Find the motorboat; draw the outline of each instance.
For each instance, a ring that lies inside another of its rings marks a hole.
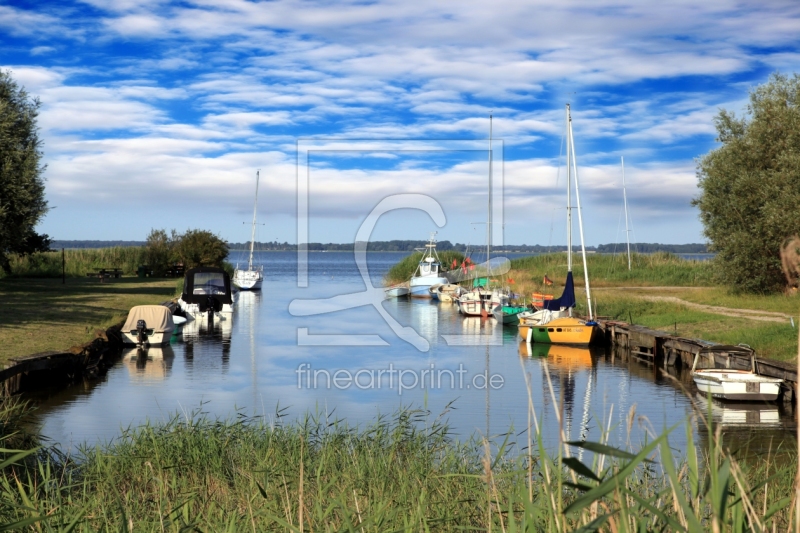
[[[230,277],[224,269],[216,267],[199,267],[188,270],[185,274],[183,292],[177,303],[188,320],[215,318],[224,319],[232,313],[234,301]]]
[[[165,306],[159,305],[144,305],[132,307],[121,330],[123,343],[137,345],[155,345],[168,344],[176,328],[171,310]]]
[[[233,282],[240,290],[260,290],[263,282],[263,265],[254,269],[253,262],[253,257],[255,237],[258,191],[259,177],[259,172],[257,172],[256,186],[253,217],[248,266],[247,270],[241,269],[237,266],[234,272]]]
[[[499,306],[504,306],[508,304],[509,296],[506,291],[500,290],[491,290],[485,287],[479,286],[470,291],[463,294],[458,300],[460,312],[467,316],[490,316],[495,308]]]
[[[754,351],[744,346],[732,346],[717,345],[705,348],[696,354],[691,372],[693,379],[700,393],[709,394],[714,398],[742,401],[775,401],[779,395],[782,379],[763,376],[758,374]],[[725,351],[728,368],[718,368],[715,355]],[[744,360],[749,362],[749,368],[730,368],[733,357],[738,361]]]
[[[399,284],[384,288],[385,299],[389,299],[402,297],[409,296],[410,290],[407,284]]]
[[[409,283],[410,294],[412,297],[431,298],[430,287],[439,284],[448,284],[449,280],[442,275],[442,266],[440,261],[436,252],[436,243],[435,238],[436,232],[433,232],[420,260],[417,268]]]

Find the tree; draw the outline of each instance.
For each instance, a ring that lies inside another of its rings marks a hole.
[[[201,230],[188,230],[180,236],[173,231],[173,239],[175,243],[174,252],[177,259],[182,262],[187,269],[199,266],[215,266],[222,267],[224,259],[228,256],[228,246],[226,242],[209,231]]]
[[[723,109],[714,120],[721,146],[702,157],[698,164],[698,177],[701,194],[691,202],[700,209],[700,218],[704,225],[704,233],[711,243],[711,251],[716,251],[720,279],[737,290],[759,293],[778,291],[786,286],[781,267],[780,249],[787,237],[800,233],[800,77],[796,74],[791,77],[775,73],[767,83],[752,90],[746,116],[741,118]]]
[[[25,90],[17,85],[9,71],[0,71],[0,265],[6,273],[10,273],[9,254],[23,255],[49,249],[50,238],[46,235],[38,235],[33,229],[47,211],[47,203],[44,197],[44,186],[41,143],[38,137],[37,119],[40,101],[30,98]]]
[[[175,245],[174,240],[170,238],[165,230],[160,230],[152,229],[147,238],[144,250],[144,259],[150,270],[152,270],[156,276],[163,276],[168,269],[173,261],[173,249]]]

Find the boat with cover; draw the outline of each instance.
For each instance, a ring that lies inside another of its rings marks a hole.
[[[259,177],[260,171],[257,171],[256,188],[255,195],[251,237],[248,264],[247,270],[239,269],[238,263],[234,272],[233,282],[240,290],[260,290],[263,282],[263,266],[253,269],[253,258],[255,235],[257,208]]]
[[[735,346],[717,345],[702,349],[695,357],[692,368],[692,377],[700,393],[709,394],[714,398],[743,401],[775,401],[779,395],[782,379],[762,376],[757,373],[757,363],[755,359],[755,352],[746,346]],[[729,366],[734,359],[738,362],[743,360],[749,362],[749,368],[717,368],[715,355],[724,352],[726,362]]]
[[[178,304],[188,320],[202,319],[215,317],[222,319],[233,312],[233,295],[230,277],[222,268],[214,267],[198,267],[188,270],[185,275],[183,291]]]
[[[414,274],[411,278],[409,284],[410,294],[412,297],[427,298],[431,298],[430,287],[439,284],[448,284],[449,280],[442,275],[442,271],[441,262],[436,251],[436,243],[435,238],[436,232],[432,232],[430,238],[429,242],[426,246],[422,257]]]
[[[123,343],[137,345],[155,345],[168,344],[176,328],[170,308],[160,305],[143,305],[132,307],[121,330]]]
[[[560,313],[567,312],[568,316],[555,317],[531,328],[525,338],[529,338],[534,342],[557,344],[588,345],[599,337],[599,328],[594,320],[584,238],[577,169],[572,128],[570,104],[566,104],[567,142],[567,239],[568,269],[563,293],[560,298],[543,302],[543,309]],[[572,177],[574,179],[584,273],[585,285],[589,315],[588,320],[572,317],[572,310],[576,304],[572,271],[572,210],[571,201]]]

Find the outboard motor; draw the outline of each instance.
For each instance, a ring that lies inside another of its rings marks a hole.
[[[137,337],[137,344],[144,344],[148,343],[147,328],[146,321],[142,319],[138,319],[136,327]]]

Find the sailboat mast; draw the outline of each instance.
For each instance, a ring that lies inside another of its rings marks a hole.
[[[567,160],[567,178],[566,182],[567,188],[567,233],[568,271],[572,272],[572,243],[571,192],[571,155],[570,140],[569,136],[571,131],[570,124],[571,124],[570,107],[570,103],[566,104],[567,124],[567,148],[566,152]]]
[[[579,228],[580,233],[582,257],[584,270],[585,283],[590,320],[594,320],[589,280],[582,220],[582,214],[579,191],[579,182],[577,170],[577,162],[575,158],[574,140],[572,130],[571,115],[568,122],[568,140],[572,154],[576,193],[576,201],[578,210]]]
[[[625,178],[624,171],[624,157],[621,156],[622,177],[623,185],[623,193],[625,214],[626,226],[627,253],[628,260],[628,264],[629,272],[631,269],[630,239],[629,231],[628,212],[626,192]]]
[[[252,271],[253,270],[252,266],[253,260],[254,242],[256,225],[257,203],[258,192],[259,178],[260,170],[257,170],[257,175],[255,196],[254,205],[254,211],[252,225],[251,240],[249,257],[248,266],[248,270]]]
[[[492,142],[492,114],[490,114],[490,126],[489,149],[488,161],[489,165],[488,194],[487,225],[487,236],[486,240],[487,246],[487,275],[490,275],[490,254],[492,235],[492,165],[493,161]]]

